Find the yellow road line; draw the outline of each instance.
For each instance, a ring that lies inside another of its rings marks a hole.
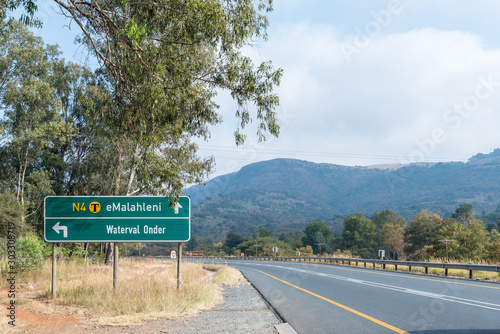
[[[432,281],[445,283],[449,283],[462,285],[478,287],[492,289],[496,289],[500,290],[500,287],[496,287],[490,286],[459,282],[453,281],[455,282],[446,282],[442,280],[420,277],[415,277],[404,275],[393,274],[370,270],[357,269],[351,268],[346,268],[341,265],[335,264],[318,264],[303,262],[290,262],[293,263],[297,263],[306,264],[314,266],[325,267],[330,267],[335,266],[336,269],[359,272],[368,273],[379,275],[393,276],[396,277],[407,278],[421,280]],[[444,280],[448,277],[443,277]]]
[[[405,331],[400,329],[365,314],[360,312],[341,304],[319,295],[290,283],[273,276],[262,271],[251,268],[245,267],[247,269],[253,270],[268,276],[279,281],[309,294],[339,307],[355,314],[389,329],[393,330],[395,332],[402,334],[409,334]]]

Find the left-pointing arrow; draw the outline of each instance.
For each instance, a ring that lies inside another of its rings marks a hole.
[[[62,229],[63,233],[63,237],[66,238],[67,238],[67,226],[61,226],[60,227],[59,222],[58,222],[52,227],[54,231],[56,231],[59,235],[59,233]]]

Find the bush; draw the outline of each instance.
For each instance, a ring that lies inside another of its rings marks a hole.
[[[16,264],[18,272],[27,271],[36,271],[41,269],[44,259],[44,243],[41,239],[36,236],[32,234],[28,234],[27,236],[19,238],[16,243]]]

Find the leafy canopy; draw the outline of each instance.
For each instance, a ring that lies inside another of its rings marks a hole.
[[[272,10],[272,0],[260,0],[257,5],[251,0],[168,0],[141,2],[89,0],[76,2],[69,0],[54,0],[60,7],[64,15],[71,17],[82,31],[81,42],[87,45],[106,68],[111,81],[115,104],[102,115],[103,120],[117,128],[120,132],[129,134],[149,145],[159,136],[169,135],[177,138],[183,133],[200,136],[208,136],[207,124],[216,124],[220,119],[216,111],[218,107],[213,98],[219,89],[228,90],[239,105],[235,113],[240,119],[240,126],[235,133],[237,144],[245,139],[239,130],[251,121],[248,103],[256,105],[256,115],[259,122],[257,133],[263,140],[265,130],[276,136],[279,131],[274,111],[280,100],[272,91],[279,82],[283,71],[273,69],[269,61],[255,67],[250,58],[243,55],[241,49],[258,38],[266,38],[267,17],[262,14]],[[9,0],[9,9],[24,7],[26,14],[35,20],[36,0]]]

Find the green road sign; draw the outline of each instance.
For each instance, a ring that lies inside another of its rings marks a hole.
[[[190,218],[191,207],[190,197],[182,196],[172,209],[170,205],[170,200],[164,197],[154,197],[132,196],[128,197],[108,196],[50,196],[45,198],[44,225],[44,237],[46,242],[186,242],[190,240]]]

